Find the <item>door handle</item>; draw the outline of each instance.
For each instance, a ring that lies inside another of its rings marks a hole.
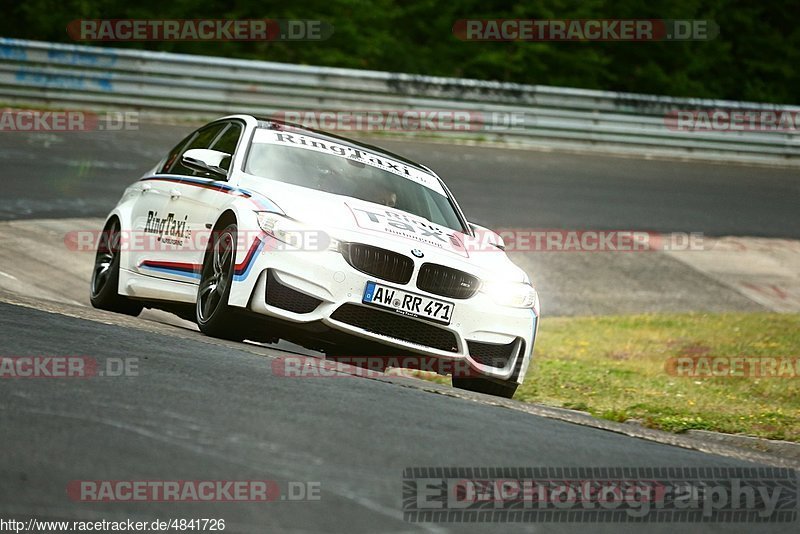
[[[144,183],[141,187],[141,193],[143,194],[151,190],[152,186],[148,183]]]
[[[175,189],[171,189],[169,193],[171,199],[177,199],[181,197],[181,193],[179,190]]]

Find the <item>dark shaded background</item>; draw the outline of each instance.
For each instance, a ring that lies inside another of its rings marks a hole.
[[[116,46],[296,63],[392,71],[526,83],[672,95],[797,104],[800,84],[800,27],[797,23],[800,6],[793,0],[758,2],[743,0],[539,0],[516,2],[493,0],[415,0],[397,3],[390,0],[310,0],[299,2],[268,0],[61,0],[1,0],[0,36],[70,42],[65,25],[80,18],[241,18],[320,19],[336,27],[331,39],[321,42],[200,42],[112,43]],[[462,42],[451,33],[454,21],[467,18],[647,18],[716,20],[721,34],[710,42],[544,42]]]

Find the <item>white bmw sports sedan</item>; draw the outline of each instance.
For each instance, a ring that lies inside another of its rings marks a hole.
[[[145,307],[164,309],[196,321],[201,331],[210,336],[263,341],[288,340],[336,357],[351,354],[414,357],[448,364],[454,386],[510,398],[523,379],[532,357],[539,319],[539,298],[526,274],[508,259],[500,235],[468,222],[443,181],[427,167],[369,145],[280,122],[238,115],[222,118],[198,129],[178,144],[155,167],[127,189],[107,219],[97,249],[91,285],[91,302],[96,308],[136,315]]]

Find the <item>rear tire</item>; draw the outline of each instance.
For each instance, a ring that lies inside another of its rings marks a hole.
[[[455,388],[477,392],[504,398],[511,399],[515,393],[519,384],[514,381],[497,381],[486,378],[474,377],[454,377],[452,379],[452,384]]]
[[[94,308],[138,317],[143,308],[143,304],[118,294],[120,261],[120,245],[121,235],[119,221],[115,218],[110,221],[99,237],[90,287],[90,302]]]
[[[234,276],[236,254],[237,232],[237,227],[236,223],[230,223],[223,230],[213,232],[205,253],[195,308],[195,319],[200,330],[208,336],[237,341],[242,341],[245,337],[241,325],[242,321],[236,317],[236,313],[228,303]]]

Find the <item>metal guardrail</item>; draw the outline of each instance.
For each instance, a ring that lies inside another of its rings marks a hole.
[[[16,105],[46,104],[52,106],[98,109],[137,109],[148,112],[206,117],[240,112],[267,115],[286,110],[447,110],[471,112],[475,115],[512,114],[523,119],[514,127],[503,129],[479,129],[452,133],[460,137],[530,146],[663,156],[800,166],[800,137],[796,128],[785,131],[683,131],[667,127],[666,115],[677,110],[743,110],[800,112],[800,108],[753,103],[682,98],[461,79],[200,56],[7,39],[0,39],[0,102]]]

